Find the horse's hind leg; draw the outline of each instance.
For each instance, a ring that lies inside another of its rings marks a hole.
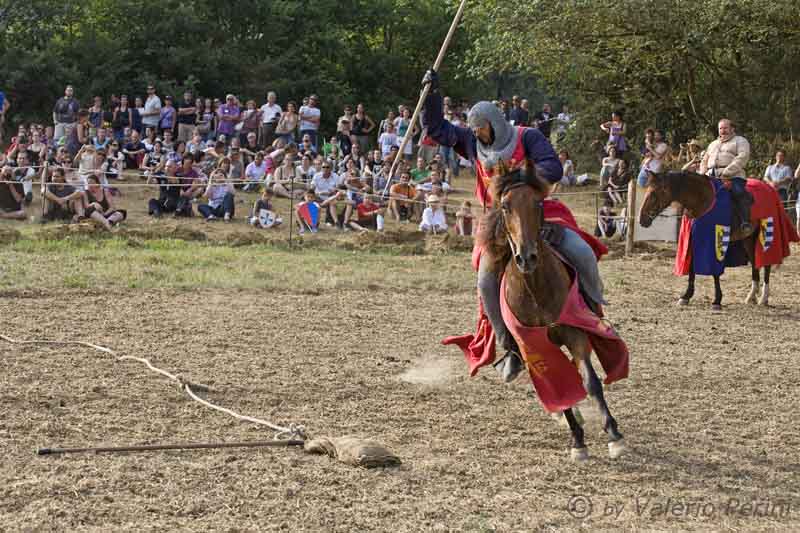
[[[609,454],[612,459],[621,456],[626,450],[622,434],[618,430],[617,422],[611,414],[605,399],[601,382],[592,365],[589,357],[580,361],[584,385],[588,393],[595,401],[600,411],[603,421],[603,428],[609,438]]]
[[[749,292],[747,296],[744,301],[745,304],[749,304],[754,305],[756,302],[756,295],[759,283],[760,283],[760,276],[759,269],[755,267],[755,262],[751,260],[751,287]]]
[[[688,305],[695,292],[695,274],[694,269],[692,264],[688,275],[688,285],[685,293],[679,298],[678,305],[684,306]]]
[[[712,306],[712,310],[716,311],[720,311],[723,309],[721,304],[723,295],[721,289],[720,276],[718,275],[713,276],[714,280],[715,297]]]
[[[771,265],[764,266],[764,283],[763,283],[761,295],[759,299],[758,304],[762,306],[769,306],[769,284],[771,269]]]

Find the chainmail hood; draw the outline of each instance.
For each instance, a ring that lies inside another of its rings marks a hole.
[[[518,130],[507,121],[498,107],[490,102],[482,100],[473,106],[468,116],[468,124],[470,128],[480,127],[487,123],[491,125],[494,133],[494,141],[491,145],[487,145],[476,139],[478,160],[486,168],[491,168],[495,166],[501,161],[506,161],[510,159],[517,144]]]

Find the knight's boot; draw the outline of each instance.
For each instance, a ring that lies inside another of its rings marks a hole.
[[[516,342],[511,334],[507,332],[503,341],[503,346],[506,351],[505,355],[493,365],[498,372],[505,383],[510,383],[514,381],[525,368],[520,351]]]

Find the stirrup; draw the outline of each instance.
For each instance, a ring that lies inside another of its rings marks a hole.
[[[525,368],[525,366],[520,355],[516,351],[510,350],[506,352],[505,356],[493,364],[494,368],[498,371],[504,383],[510,383],[514,381]]]

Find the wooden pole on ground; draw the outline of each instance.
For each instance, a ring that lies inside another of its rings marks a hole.
[[[409,127],[406,134],[403,138],[399,147],[398,153],[394,160],[383,192],[384,196],[388,193],[399,162],[402,160],[405,147],[407,143],[410,139],[425,100],[430,90],[430,84],[426,84],[421,90],[419,99],[411,119]],[[457,27],[459,23],[466,5],[466,0],[462,0],[456,13],[437,57],[433,65],[433,70],[438,71]]]
[[[635,238],[636,212],[636,191],[637,185],[635,177],[629,181],[628,189],[627,210],[627,218],[628,220],[627,227],[625,253],[627,255],[632,254],[634,248]]]
[[[175,450],[242,448],[282,447],[303,446],[306,441],[293,439],[294,440],[282,440],[216,443],[189,443],[119,446],[67,448],[41,448],[37,450],[37,455],[56,455],[72,453],[102,453],[135,452]]]

